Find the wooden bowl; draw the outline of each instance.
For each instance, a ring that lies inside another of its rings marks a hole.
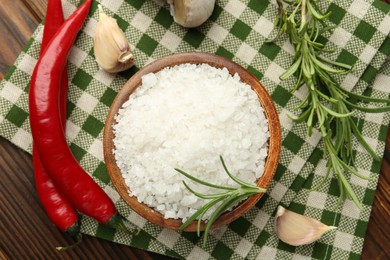
[[[182,223],[181,219],[165,219],[162,214],[156,211],[144,204],[138,202],[136,197],[129,196],[129,188],[126,184],[116,163],[115,157],[112,152],[115,148],[113,140],[114,135],[112,126],[116,123],[114,118],[123,104],[141,83],[141,77],[151,72],[155,73],[166,67],[171,67],[175,65],[186,63],[197,64],[205,63],[218,68],[227,68],[231,75],[236,73],[240,76],[241,81],[249,85],[257,94],[264,111],[269,124],[269,148],[262,177],[258,179],[257,184],[260,187],[267,188],[273,177],[278,164],[281,146],[281,138],[280,125],[277,112],[270,96],[258,80],[251,74],[241,66],[223,57],[207,53],[183,53],[164,57],[149,64],[140,70],[127,81],[116,97],[111,106],[105,123],[103,140],[104,154],[105,161],[110,178],[120,195],[133,210],[149,221],[160,226],[171,229],[177,230]],[[232,210],[225,213],[218,218],[211,228],[216,228],[231,222],[244,214],[254,206],[262,196],[262,193],[251,196],[243,201]],[[185,231],[197,231],[197,220],[186,228]],[[201,228],[203,231],[205,226],[203,222]]]

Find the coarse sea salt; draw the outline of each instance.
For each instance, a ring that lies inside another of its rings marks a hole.
[[[151,73],[142,77],[142,83],[123,105],[116,116],[116,122],[113,126],[115,136],[114,141],[115,148],[113,152],[124,179],[131,191],[130,195],[163,214],[165,218],[182,219],[184,221],[207,202],[188,191],[183,184],[183,180],[187,182],[191,188],[201,193],[210,194],[221,191],[191,181],[174,170],[174,168],[179,168],[200,179],[221,185],[238,186],[224,171],[219,158],[221,154],[230,172],[246,182],[255,184],[257,179],[262,175],[268,150],[268,123],[256,94],[248,85],[242,82],[237,74],[231,76],[226,68],[219,69],[206,64],[183,64],[166,68],[156,73]],[[203,219],[208,219],[213,209],[204,214]]]

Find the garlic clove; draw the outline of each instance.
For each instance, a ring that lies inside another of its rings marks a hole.
[[[288,210],[281,206],[278,206],[276,215],[275,226],[275,230],[280,240],[290,245],[297,246],[302,245],[309,244],[315,241],[321,237],[325,232],[330,230],[337,229],[333,226],[328,226],[315,219]]]
[[[207,20],[211,15],[215,5],[215,0],[169,0],[167,1],[170,5],[170,10],[171,14],[174,18],[174,21],[184,27],[190,28],[199,26]]]
[[[102,69],[110,73],[114,73],[126,70],[134,65],[134,58],[132,53],[133,49],[127,41],[123,32],[119,27],[115,19],[106,15],[103,10],[102,6],[98,4],[99,12],[99,19],[94,36],[94,52],[96,61]]]

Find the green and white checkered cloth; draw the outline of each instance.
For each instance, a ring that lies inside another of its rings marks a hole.
[[[350,181],[363,205],[363,210],[359,211],[352,201],[348,199],[337,212],[334,207],[338,197],[338,186],[336,178],[331,178],[319,191],[307,192],[310,188],[319,183],[326,171],[320,135],[316,130],[311,137],[307,137],[305,124],[294,124],[287,115],[299,113],[293,109],[305,95],[304,87],[292,95],[289,91],[293,83],[292,79],[283,82],[278,78],[292,62],[293,48],[286,37],[279,38],[275,43],[265,43],[265,38],[274,34],[273,22],[277,13],[277,6],[275,0],[218,0],[211,18],[197,29],[185,29],[174,23],[167,6],[162,6],[151,0],[100,0],[107,13],[116,18],[127,38],[135,47],[136,68],[116,75],[106,73],[99,69],[93,57],[93,36],[98,16],[97,8],[98,2],[94,1],[89,17],[69,56],[69,79],[70,83],[68,117],[66,133],[72,151],[82,166],[111,197],[122,215],[141,229],[140,234],[134,237],[102,226],[88,217],[82,218],[82,232],[116,242],[179,258],[198,259],[213,258],[217,259],[240,258],[257,259],[358,259],[362,249],[380,169],[380,165],[356,142],[355,146],[357,167],[361,174],[375,178],[371,182],[351,176]],[[271,95],[279,113],[282,129],[282,152],[279,166],[270,187],[259,203],[245,215],[227,226],[212,231],[206,247],[202,247],[202,238],[198,238],[195,233],[181,233],[159,227],[150,223],[129,209],[111,184],[103,161],[102,140],[104,122],[110,106],[116,94],[128,78],[147,63],[170,54],[190,51],[198,51],[215,53],[229,58],[245,67],[259,79]],[[336,51],[328,56],[332,59],[354,65],[353,72],[337,78],[346,89],[378,97],[388,97],[390,77],[390,37],[390,6],[379,1],[363,0],[342,0],[338,1],[321,1],[321,9],[333,11],[329,21],[338,28],[321,40]],[[29,124],[27,95],[30,78],[39,53],[43,29],[41,24],[0,85],[0,134],[22,149],[31,152],[32,141]],[[292,210],[315,218],[327,224],[337,226],[338,230],[327,233],[315,243],[306,246],[294,247],[279,241],[273,230],[274,214],[279,203]],[[383,154],[390,114],[356,113],[359,129],[379,155]],[[65,16],[69,16],[82,1],[76,0],[63,0]]]

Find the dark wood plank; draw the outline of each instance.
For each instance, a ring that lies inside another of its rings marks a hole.
[[[167,258],[151,253],[88,236],[84,237],[82,245],[75,249],[64,252],[57,252],[54,247],[73,244],[75,240],[62,233],[51,224],[40,204],[34,188],[33,173],[31,156],[17,148],[2,138],[0,139],[0,259],[88,259],[160,259]],[[12,65],[34,30],[43,17],[45,12],[47,0],[0,0],[0,34],[4,36],[0,38],[1,55],[0,60],[0,80]],[[362,259],[390,259],[390,205],[390,130],[389,132],[378,187],[375,195],[375,199],[362,254]]]
[[[37,22],[40,22],[45,15],[46,11],[47,4],[47,0],[20,0],[28,11],[29,14],[35,18],[33,19]]]
[[[0,42],[1,57],[0,62],[0,69],[1,73],[5,74],[15,60],[22,47],[26,44],[26,40],[29,39],[39,20],[33,16],[27,7],[23,4],[21,0],[0,0],[0,35],[2,35]]]
[[[390,127],[387,134],[386,147],[382,163],[381,172],[381,176],[380,176],[377,190],[375,194],[375,198],[371,216],[369,221],[368,228],[362,254],[362,259],[390,259],[390,246],[389,248],[390,235],[390,173]]]

